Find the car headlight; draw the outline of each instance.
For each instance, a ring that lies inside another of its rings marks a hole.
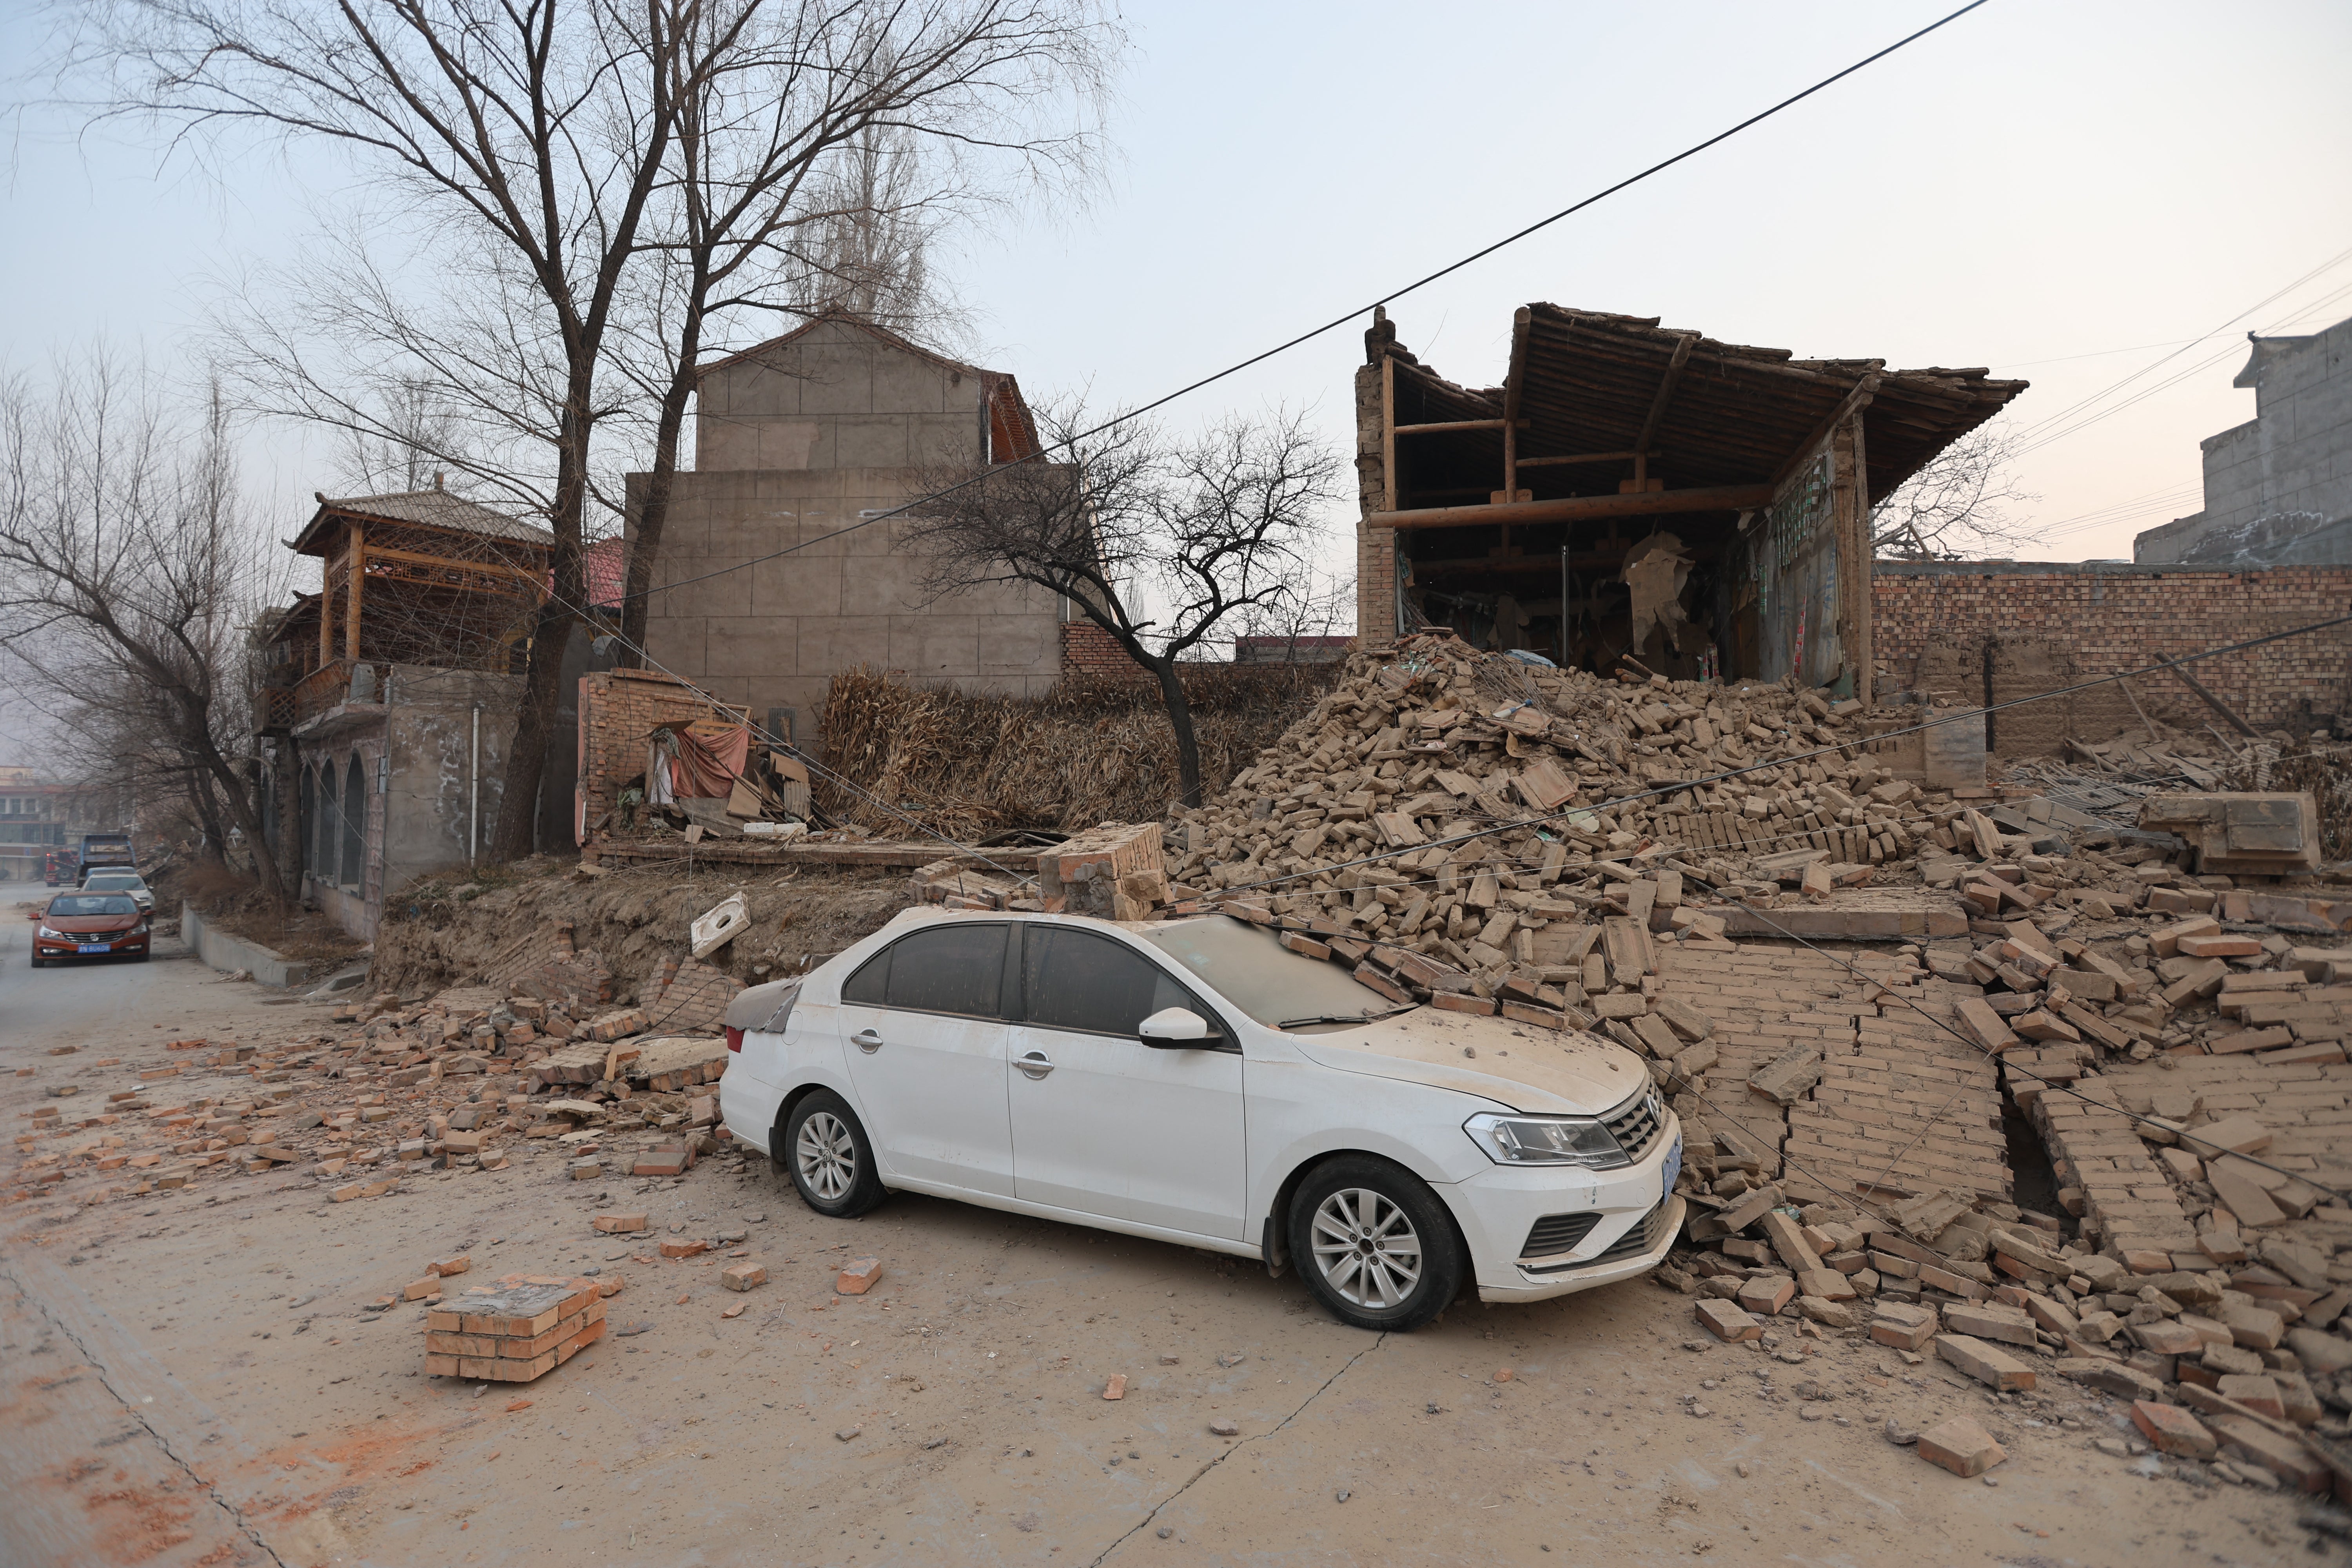
[[[1601,1121],[1588,1118],[1482,1113],[1468,1119],[1464,1129],[1488,1156],[1500,1164],[1569,1164],[1593,1167],[1621,1166],[1629,1163],[1622,1149]]]
[[[37,935],[41,938],[55,940],[64,940],[64,933],[44,924],[38,928]]]

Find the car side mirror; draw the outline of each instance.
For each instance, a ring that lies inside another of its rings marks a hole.
[[[1139,1037],[1147,1045],[1166,1048],[1180,1048],[1207,1045],[1214,1036],[1207,1022],[1191,1009],[1171,1006],[1142,1020],[1139,1029]]]

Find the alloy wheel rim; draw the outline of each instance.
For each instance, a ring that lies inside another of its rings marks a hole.
[[[1423,1274],[1422,1244],[1409,1217],[1392,1199],[1370,1189],[1352,1188],[1332,1193],[1318,1205],[1311,1226],[1311,1245],[1318,1268],[1331,1289],[1352,1306],[1378,1310],[1395,1309],[1416,1290]]]
[[[845,1122],[830,1112],[816,1111],[803,1121],[796,1141],[796,1167],[803,1184],[824,1201],[837,1201],[848,1192],[856,1180],[856,1148]]]

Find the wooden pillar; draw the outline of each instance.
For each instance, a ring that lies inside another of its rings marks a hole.
[[[360,658],[364,565],[364,543],[362,527],[355,523],[349,530],[347,548],[347,599],[345,617],[345,658],[354,662]]]
[[[1382,476],[1384,490],[1384,510],[1392,512],[1398,510],[1399,493],[1396,468],[1396,451],[1394,396],[1394,359],[1384,353],[1381,357],[1381,412],[1382,440]]]
[[[1869,487],[1863,408],[1857,405],[1851,418],[1851,452],[1856,519],[1853,535],[1853,628],[1848,652],[1855,670],[1853,694],[1866,708],[1874,702],[1874,552],[1872,547],[1871,496]]]
[[[319,665],[322,668],[332,660],[333,655],[332,635],[334,594],[333,564],[331,561],[322,574],[322,586],[320,604]]]

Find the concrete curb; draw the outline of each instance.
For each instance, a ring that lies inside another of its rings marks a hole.
[[[181,922],[181,940],[185,948],[213,968],[223,973],[247,972],[258,983],[278,990],[309,983],[315,966],[307,961],[290,960],[270,949],[209,926],[192,906],[183,901]]]

